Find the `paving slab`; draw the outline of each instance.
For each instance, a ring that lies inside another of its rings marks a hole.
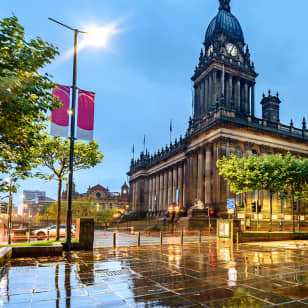
[[[89,307],[206,307],[308,307],[308,271],[305,266],[308,265],[308,245],[287,243],[269,245],[267,244],[230,246],[218,244],[214,240],[201,243],[187,243],[183,246],[179,245],[150,246],[95,249],[90,252],[74,252],[57,257],[11,259],[0,271],[0,307],[8,308],[17,307],[64,308]]]

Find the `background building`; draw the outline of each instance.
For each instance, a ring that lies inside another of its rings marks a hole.
[[[75,184],[73,191],[73,200],[77,200],[81,198],[89,198],[94,199],[96,203],[99,208],[98,210],[111,209],[126,209],[130,207],[128,198],[129,194],[129,188],[126,182],[122,185],[120,192],[110,192],[108,188],[103,187],[102,185],[98,184],[92,187],[89,187],[86,193],[82,194],[75,191]],[[62,200],[66,200],[67,196],[66,190],[62,194]]]
[[[191,79],[194,85],[193,117],[189,119],[188,128],[185,136],[165,147],[153,154],[142,152],[138,160],[132,160],[129,173],[132,207],[134,211],[139,212],[149,211],[158,214],[165,213],[170,203],[178,202],[181,207],[188,209],[199,199],[207,206],[213,209],[217,216],[227,216],[226,202],[228,198],[236,198],[237,215],[240,219],[244,213],[242,195],[236,196],[230,192],[227,184],[219,174],[216,165],[216,161],[233,153],[239,156],[247,156],[251,154],[288,153],[308,157],[308,134],[305,117],[300,128],[294,128],[292,121],[287,125],[280,123],[279,108],[281,101],[278,94],[268,91],[261,101],[262,109],[262,118],[256,118],[255,113],[255,86],[257,75],[248,46],[245,41],[241,25],[230,9],[230,0],[220,0],[219,10],[208,26],[197,66]],[[255,214],[252,207],[254,201],[259,203],[262,219],[269,219],[269,192],[261,191],[248,194],[248,217],[255,220]],[[292,208],[291,202],[281,201],[275,195],[273,207],[274,220],[284,219],[288,221]],[[302,219],[308,219],[302,209]]]
[[[23,190],[23,195],[22,216],[27,216],[33,217],[38,214],[42,206],[50,204],[50,203],[55,201],[55,200],[46,196],[46,192],[44,191],[32,190],[34,191],[27,190]]]

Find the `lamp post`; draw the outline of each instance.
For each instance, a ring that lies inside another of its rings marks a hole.
[[[49,213],[47,210],[46,214],[47,218],[47,240],[49,240],[49,231],[48,227],[49,223],[48,225],[48,219]]]
[[[87,32],[76,29],[62,23],[54,19],[49,17],[48,19],[53,22],[58,24],[74,32],[74,48],[73,67],[73,71],[72,100],[70,112],[70,144],[69,167],[68,196],[67,220],[66,225],[66,242],[63,248],[67,251],[71,251],[71,236],[72,214],[72,197],[73,175],[74,146],[75,138],[75,114],[77,83],[77,67],[78,45],[78,34],[87,34],[88,38],[86,43],[99,47],[100,46],[104,46],[107,40],[110,35],[117,32],[115,28],[111,26],[102,28],[92,28]]]
[[[11,238],[12,220],[12,208],[13,204],[12,193],[12,181],[9,177],[9,179],[6,179],[6,181],[9,185],[9,195],[7,196],[9,199],[8,210],[7,208],[8,220],[7,232],[8,238],[8,244],[11,244]]]
[[[73,173],[74,146],[75,136],[75,108],[76,104],[77,78],[77,67],[78,45],[78,33],[86,34],[87,32],[82,31],[75,29],[60,22],[52,18],[47,18],[50,20],[74,32],[74,50],[73,71],[72,100],[70,114],[70,142],[69,165],[69,170],[68,193],[68,206],[67,210],[66,231],[66,241],[64,247],[66,251],[71,251],[71,236],[72,214],[72,195]]]

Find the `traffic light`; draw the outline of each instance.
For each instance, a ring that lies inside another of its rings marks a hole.
[[[7,214],[8,203],[7,205],[7,203],[4,203],[0,204],[0,213],[3,214]]]
[[[209,212],[210,216],[214,216],[215,212],[215,210],[214,209],[210,209]]]
[[[262,210],[262,206],[261,203],[260,205],[258,201],[258,212],[259,214]]]
[[[256,212],[257,210],[257,201],[253,201],[252,204],[252,212]]]

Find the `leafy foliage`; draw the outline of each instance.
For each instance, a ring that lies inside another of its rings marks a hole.
[[[223,176],[229,183],[231,191],[237,194],[251,192],[257,190],[265,190],[270,192],[270,212],[271,222],[270,227],[272,230],[272,199],[273,195],[279,192],[281,193],[281,198],[286,198],[294,200],[308,200],[308,159],[302,158],[298,158],[289,153],[284,156],[279,154],[275,155],[270,155],[260,156],[252,155],[247,158],[239,158],[235,155],[231,155],[229,160],[225,157],[216,162],[219,169],[219,174]],[[247,203],[246,201],[245,212],[246,212]],[[294,220],[294,211],[293,213],[293,222]]]
[[[58,191],[57,214],[57,234],[56,239],[59,239],[59,230],[61,211],[61,199],[62,181],[66,180],[69,170],[69,163],[70,141],[57,137],[46,136],[41,147],[41,151],[39,156],[41,165],[47,168],[48,172],[38,172],[37,174],[40,178],[51,181],[55,178],[58,182]],[[88,144],[83,142],[75,142],[74,152],[73,169],[75,171],[91,168],[102,162],[103,154],[98,150],[99,144],[94,141],[90,141]]]
[[[18,22],[18,18],[14,16],[0,21],[0,173],[4,176],[0,177],[0,191],[5,190],[7,186],[3,178],[7,176],[24,179],[29,176],[32,168],[37,166],[36,156],[39,145],[44,137],[41,133],[44,124],[47,119],[46,114],[47,111],[59,106],[59,101],[51,95],[51,90],[55,87],[48,74],[41,75],[39,71],[54,58],[58,53],[57,49],[51,44],[43,41],[40,37],[27,41],[25,38],[24,29]]]
[[[101,210],[97,205],[96,199],[92,198],[88,198],[84,197],[86,198],[81,198],[77,200],[73,200],[72,206],[74,210],[73,211],[73,221],[77,218],[84,217],[89,217],[93,218],[96,223],[104,225],[108,225],[113,219],[114,214],[119,212],[123,213],[125,210],[117,209],[109,209]],[[57,203],[52,203],[41,208],[40,212],[37,218],[37,221],[46,220],[46,215],[48,211],[48,217],[53,220],[57,218]],[[65,203],[61,208],[61,216],[63,217],[66,212],[67,204]]]

